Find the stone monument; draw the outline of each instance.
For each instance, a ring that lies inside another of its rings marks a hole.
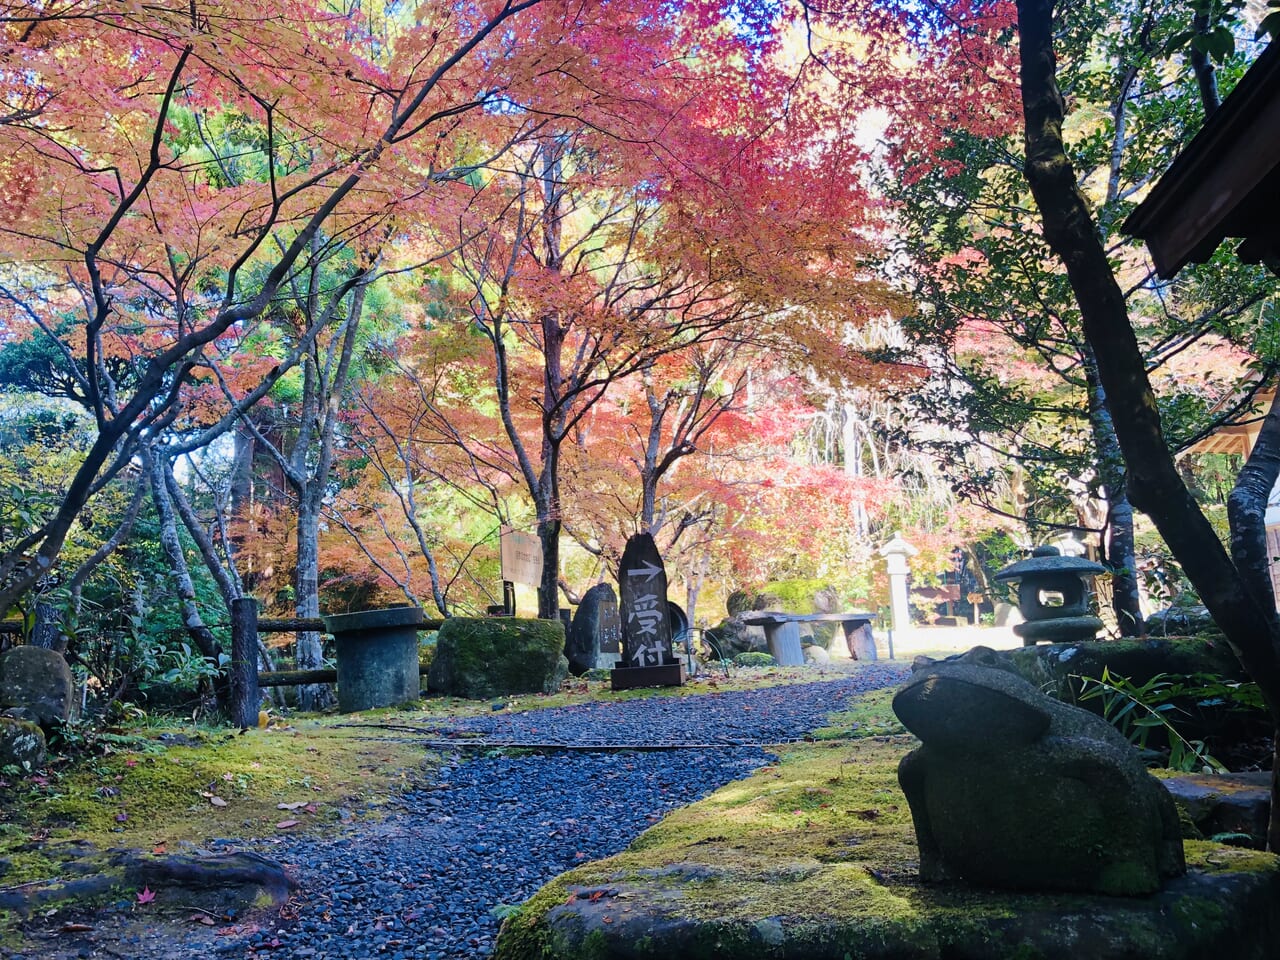
[[[892,539],[879,549],[878,554],[885,558],[890,587],[890,603],[892,630],[901,637],[911,629],[908,582],[910,572],[908,561],[920,551],[903,539],[900,533],[895,533]],[[892,640],[889,654],[892,656]]]
[[[944,661],[922,660],[893,701],[894,713],[923,743],[899,763],[899,781],[911,809],[919,849],[921,878],[927,881],[958,881],[1017,890],[1050,890],[1137,896],[1157,891],[1163,879],[1185,873],[1181,834],[1175,806],[1167,790],[1147,772],[1133,746],[1110,725],[1092,713],[1050,698],[1001,664],[993,651],[978,646],[960,657]]]
[[[571,674],[579,676],[592,669],[612,669],[621,661],[621,641],[622,627],[614,589],[608,584],[600,583],[590,588],[583,596],[567,633],[566,652]]]
[[[672,625],[670,608],[666,598],[667,580],[663,562],[651,535],[645,533],[629,537],[619,567],[619,587],[623,644],[622,663],[610,673],[612,690],[654,686],[680,686],[686,679],[686,667],[675,657],[672,647]]]

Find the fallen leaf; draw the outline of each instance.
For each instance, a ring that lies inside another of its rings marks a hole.
[[[224,807],[228,805],[228,802],[223,798],[216,796],[212,796],[209,798],[211,804],[216,807]]]
[[[156,893],[152,891],[146,886],[144,886],[143,890],[137,893],[136,897],[138,904],[144,904],[152,902],[156,899]]]
[[[125,760],[125,766],[131,768],[136,766],[138,761],[132,758],[130,758]]]
[[[225,772],[222,776],[223,781],[231,782],[235,778],[231,772]]]
[[[94,929],[91,925],[82,923],[68,922],[62,925],[61,932],[65,933],[88,932]]]
[[[199,913],[193,914],[188,918],[189,922],[199,923],[203,925],[211,927],[215,925],[215,921],[210,917]]]
[[[119,823],[123,823],[127,821],[128,817],[127,813],[121,812],[115,816],[115,821]]]
[[[295,819],[291,819],[278,822],[276,825],[277,829],[288,829],[298,825],[301,822]]]
[[[155,855],[163,855],[167,853],[166,842],[162,841],[154,845],[152,853]]]
[[[317,806],[313,803],[307,803],[303,808],[305,812],[314,814],[318,810]]]
[[[277,809],[291,811],[302,808],[308,805],[307,801],[286,802],[277,803]]]

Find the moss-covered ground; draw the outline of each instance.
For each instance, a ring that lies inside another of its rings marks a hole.
[[[897,762],[918,742],[903,733],[889,707],[892,691],[879,691],[832,718],[817,742],[779,748],[777,763],[667,816],[619,855],[578,868],[557,878],[507,919],[496,956],[501,960],[594,956],[589,943],[566,940],[547,921],[548,912],[567,904],[577,911],[582,929],[612,932],[671,924],[702,924],[715,943],[706,956],[722,956],[731,938],[743,934],[742,957],[774,955],[760,946],[785,928],[790,945],[811,940],[816,949],[837,930],[862,942],[919,942],[920,956],[933,956],[942,940],[986,942],[994,928],[1017,926],[1020,916],[1062,916],[1064,901],[1077,901],[1082,912],[1096,909],[1082,897],[995,894],[960,886],[928,886],[917,881],[918,858],[910,812],[896,780]],[[1280,871],[1273,855],[1191,840],[1185,845],[1189,869],[1203,874]],[[678,940],[681,956],[698,957],[697,935],[667,925],[667,942],[654,944],[655,956],[667,955]],[[1204,903],[1189,897],[1179,906],[1191,926],[1205,926]],[[1126,922],[1136,930],[1147,918],[1137,912]],[[597,943],[601,956],[615,955]]]
[[[29,777],[0,777],[0,888],[54,877],[61,867],[51,851],[64,841],[87,841],[100,849],[127,847],[174,852],[218,838],[261,837],[276,833],[333,829],[347,819],[376,816],[389,800],[427,772],[439,756],[415,743],[399,727],[426,727],[460,717],[491,713],[497,702],[432,697],[405,708],[344,715],[304,715],[274,719],[266,728],[245,731],[144,717],[104,732],[76,731],[43,771]],[[503,710],[543,709],[593,701],[688,695],[813,681],[824,676],[811,668],[733,669],[728,676],[715,669],[681,687],[611,692],[608,681],[569,680],[556,695],[523,695],[500,701]]]
[[[343,819],[369,814],[409,783],[424,760],[422,750],[402,741],[364,736],[363,731],[320,718],[303,718],[244,732],[198,726],[142,728],[94,736],[33,778],[7,778],[0,790],[0,859],[8,865],[0,876],[0,887],[48,878],[53,865],[43,854],[61,841],[87,841],[102,849],[121,846],[174,851],[218,837],[261,836],[284,830],[322,829]]]

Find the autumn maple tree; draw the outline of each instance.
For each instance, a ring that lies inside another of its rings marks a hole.
[[[53,345],[96,425],[96,435],[55,510],[21,538],[4,546],[0,608],[4,608],[52,567],[79,512],[131,458],[138,444],[176,419],[218,342],[260,317],[316,242],[350,249],[352,269],[340,283],[356,286],[395,228],[418,211],[438,212],[467,177],[553,115],[571,115],[612,127],[659,29],[644,4],[569,5],[550,0],[529,0],[361,13],[285,1],[253,6],[199,2],[178,8],[100,3],[6,4],[3,11],[6,104],[0,174],[4,317],[10,338],[45,338]],[[279,371],[268,371],[264,380],[236,400],[243,407],[266,393]]]
[[[567,516],[561,490],[563,453],[593,407],[623,380],[647,381],[644,403],[661,409],[672,385],[660,382],[668,355],[733,343],[783,343],[773,362],[787,349],[807,361],[860,369],[858,358],[839,349],[843,325],[864,319],[885,303],[883,289],[862,270],[869,239],[858,231],[875,214],[855,168],[863,153],[836,128],[819,128],[806,112],[817,91],[799,95],[795,71],[775,61],[775,45],[754,35],[721,28],[714,43],[677,17],[660,40],[662,49],[689,54],[665,58],[628,104],[627,139],[579,122],[556,122],[480,176],[472,204],[443,245],[456,247],[447,259],[454,306],[451,322],[483,336],[491,348],[487,363],[511,472],[522,479],[532,502],[544,559],[539,615],[552,617],[557,609],[558,541]],[[641,524],[652,524],[653,486],[667,468],[655,448],[641,479],[649,488],[638,513]],[[704,386],[697,402],[697,416],[710,416],[712,395]],[[744,59],[752,66],[748,73],[724,68]],[[687,436],[662,456],[693,442]],[[457,336],[446,322],[439,334]]]

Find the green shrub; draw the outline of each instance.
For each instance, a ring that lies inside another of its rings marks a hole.
[[[739,654],[733,658],[734,664],[743,667],[760,667],[775,666],[777,663],[776,659],[770,654],[759,652],[745,652]]]

